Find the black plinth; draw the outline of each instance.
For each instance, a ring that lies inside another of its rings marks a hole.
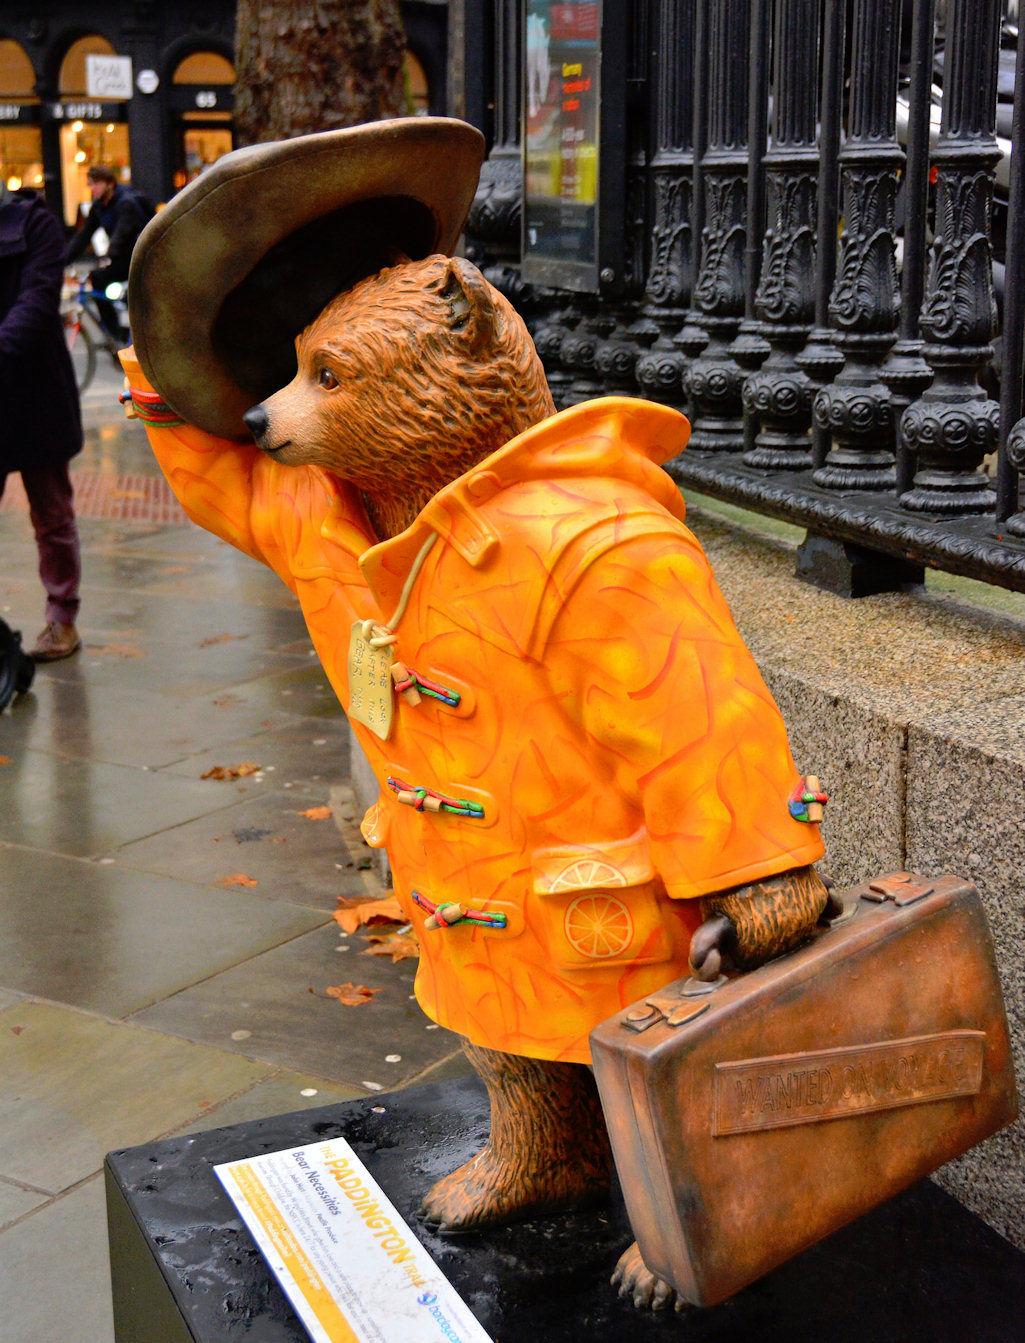
[[[1014,1343],[1025,1338],[1025,1256],[927,1180],[755,1283],[728,1302],[712,1309],[657,1315],[642,1313],[618,1299],[607,1282],[619,1254],[632,1238],[619,1196],[603,1211],[525,1223],[486,1235],[444,1238],[426,1228],[416,1212],[428,1185],[478,1150],[488,1131],[487,1098],[474,1078],[259,1121],[109,1154],[106,1175],[117,1343],[208,1343],[245,1339],[247,1343],[306,1343],[306,1336],[212,1171],[213,1164],[342,1136],[348,1140],[488,1332],[501,1343],[626,1343],[656,1339],[708,1343]]]

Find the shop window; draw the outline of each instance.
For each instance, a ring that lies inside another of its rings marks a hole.
[[[405,94],[407,106],[407,115],[429,115],[429,93],[427,79],[422,64],[412,52],[407,50],[404,65]]]
[[[17,190],[24,186],[42,190],[43,180],[41,134],[37,119],[38,99],[35,94],[35,74],[30,60],[21,46],[13,40],[3,39],[0,43],[0,180],[4,181],[10,190]]]
[[[174,70],[172,84],[196,89],[195,106],[179,111],[177,120],[178,161],[174,177],[174,185],[177,190],[192,180],[233,147],[231,111],[214,106],[204,107],[204,93],[209,90],[209,101],[216,104],[218,93],[234,89],[235,73],[231,62],[218,53],[200,50],[184,58]]]
[[[113,120],[67,120],[60,126],[60,150],[64,219],[69,226],[75,226],[88,211],[91,201],[87,178],[88,168],[94,164],[102,164],[112,169],[123,182],[131,181],[128,128],[126,119]],[[76,41],[67,52],[60,68],[58,84],[61,100],[84,103],[87,99],[86,56],[116,54],[112,44],[99,34],[91,34]]]

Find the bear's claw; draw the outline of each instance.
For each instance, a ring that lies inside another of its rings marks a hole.
[[[638,1245],[635,1241],[620,1257],[611,1279],[612,1285],[618,1289],[619,1296],[631,1300],[635,1308],[661,1311],[673,1306],[678,1313],[690,1308],[690,1303],[680,1296],[673,1287],[650,1271],[643,1262]]]

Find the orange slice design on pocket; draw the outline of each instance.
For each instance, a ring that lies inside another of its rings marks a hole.
[[[633,921],[627,906],[618,898],[605,894],[579,896],[567,909],[564,922],[565,935],[571,946],[581,955],[593,959],[605,959],[615,957],[623,953],[633,938]]]

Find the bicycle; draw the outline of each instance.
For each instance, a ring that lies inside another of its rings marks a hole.
[[[87,278],[74,277],[73,273],[62,289],[61,313],[66,343],[74,366],[77,389],[81,395],[88,387],[95,375],[98,349],[106,350],[118,365],[118,350],[123,347],[107,333],[94,306],[96,299],[106,299],[119,302],[124,298],[125,286],[116,281],[103,292],[92,289]]]

